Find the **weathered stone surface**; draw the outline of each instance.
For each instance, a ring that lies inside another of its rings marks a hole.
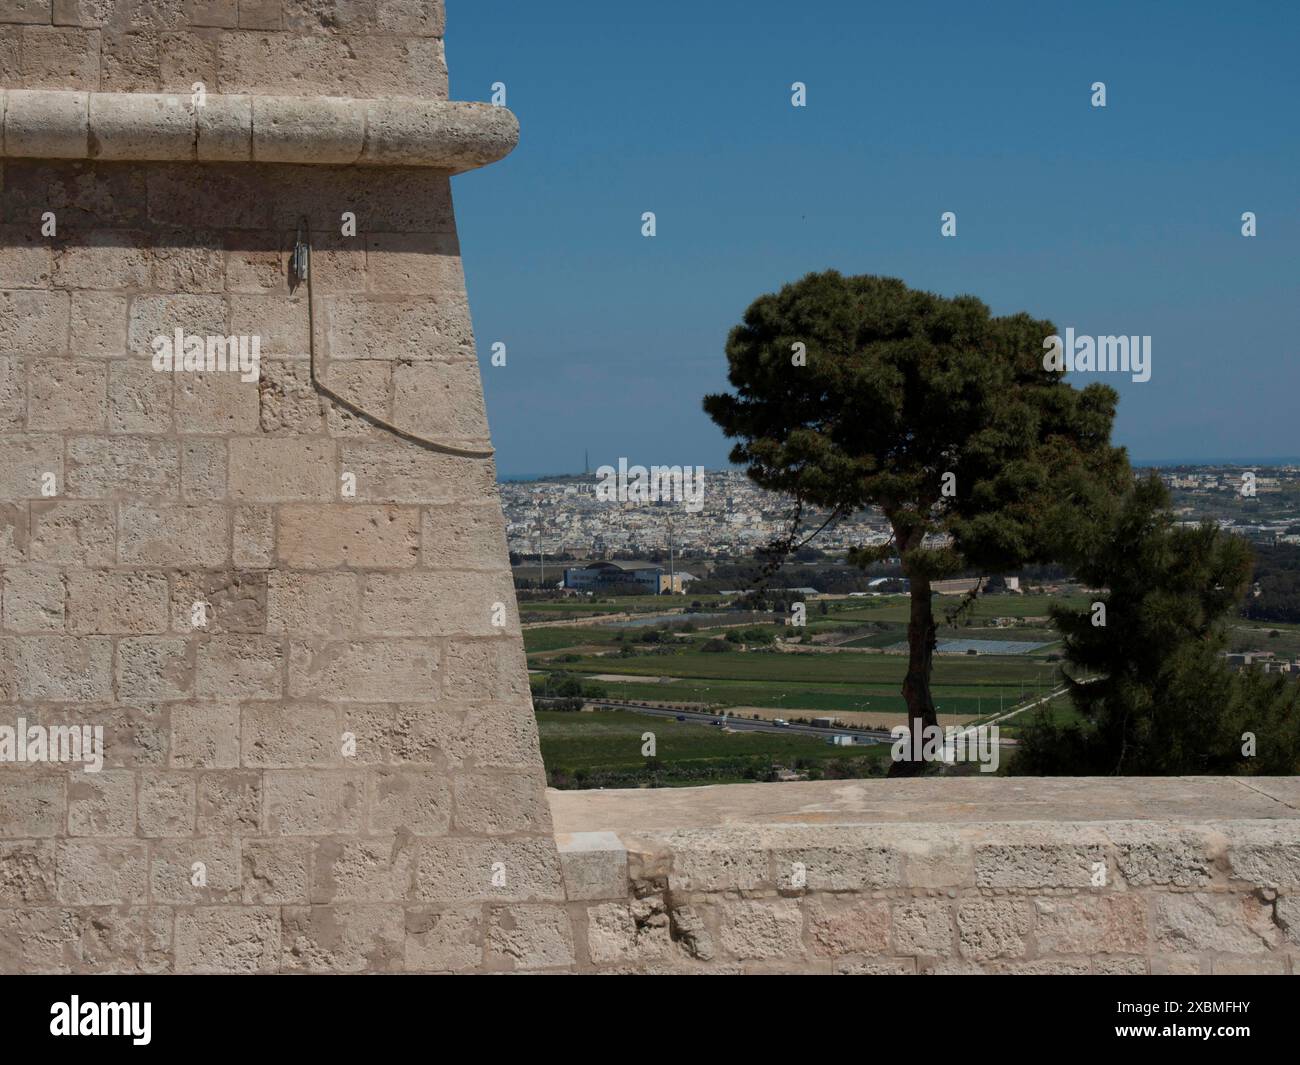
[[[567,897],[571,900],[624,899],[627,893],[628,871],[628,855],[623,845],[613,833],[601,832],[558,834],[557,839]]]
[[[574,945],[571,925],[564,910],[558,907],[535,905],[518,905],[491,909],[486,936],[487,962],[491,968],[536,969],[569,967],[574,962]]]
[[[460,972],[478,968],[482,963],[484,952],[481,910],[477,907],[442,909],[432,906],[407,907],[405,919],[405,970],[412,972]]]
[[[199,972],[246,973],[276,971],[280,966],[281,915],[278,908],[247,906],[214,906],[179,912],[176,917],[175,945],[176,967],[178,972]]]
[[[773,900],[769,901],[741,901],[724,907],[718,916],[722,946],[733,955],[741,959],[772,958],[798,959],[805,952],[801,942],[803,917],[796,900]]]
[[[1040,951],[1073,954],[1145,953],[1149,943],[1146,900],[1137,894],[1100,894],[1058,898],[1043,898],[1036,900],[1037,918],[1037,941]]]
[[[875,955],[889,952],[890,932],[890,906],[885,900],[832,898],[824,901],[810,901],[806,907],[808,935],[813,951],[818,954],[834,956],[849,955]]]
[[[1186,952],[1221,951],[1240,954],[1263,954],[1278,944],[1282,933],[1273,920],[1272,907],[1249,895],[1195,893],[1162,895],[1155,898],[1152,916],[1153,936],[1157,943],[1167,950]]]
[[[944,899],[915,899],[897,904],[892,909],[893,923],[892,938],[895,952],[900,954],[945,957],[953,952],[954,925],[951,903]]]
[[[596,965],[615,963],[654,961],[672,952],[673,946],[670,934],[670,919],[661,900],[651,897],[630,902],[607,903],[587,908],[588,937],[587,942],[590,959]]]
[[[281,967],[284,971],[330,972],[387,972],[401,969],[404,957],[405,917],[401,907],[393,905],[324,905],[319,906],[283,908],[283,944]]]

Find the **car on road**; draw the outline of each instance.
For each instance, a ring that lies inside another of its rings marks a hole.
[[[687,720],[685,715],[681,714],[677,714],[675,720],[679,722],[684,722]]]

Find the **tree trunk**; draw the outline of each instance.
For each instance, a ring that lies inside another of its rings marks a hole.
[[[932,607],[930,582],[928,578],[909,577],[910,615],[908,629],[908,669],[901,690],[908,709],[908,727],[911,731],[911,739],[904,753],[905,757],[892,763],[888,775],[892,777],[918,775],[926,772],[927,764],[921,760],[911,760],[922,748],[923,729],[939,724],[931,690],[933,655],[936,644],[936,628]]]

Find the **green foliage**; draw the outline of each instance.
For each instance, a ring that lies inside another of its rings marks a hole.
[[[1248,596],[1242,612],[1247,618],[1271,621],[1300,622],[1300,546],[1292,543],[1258,547],[1253,581],[1258,584],[1258,595]]]
[[[1133,487],[1115,521],[1080,565],[1079,576],[1091,585],[1108,589],[1097,598],[1105,606],[1105,625],[1095,625],[1093,610],[1052,610],[1076,679],[1070,686],[1070,695],[1085,724],[1063,726],[1038,718],[1024,730],[1012,770],[1021,773],[1162,775],[1166,774],[1292,772],[1300,765],[1300,710],[1297,686],[1282,677],[1234,673],[1221,655],[1227,643],[1227,621],[1239,605],[1248,585],[1252,562],[1248,544],[1208,523],[1196,528],[1178,528],[1168,509],[1168,493],[1153,475]],[[1256,757],[1243,757],[1243,733],[1256,736]]]
[[[757,484],[842,513],[879,505],[894,526],[908,576],[944,577],[968,564],[1000,570],[1051,558],[1086,539],[1079,511],[1105,510],[1109,494],[1123,486],[1128,474],[1125,454],[1108,443],[1117,395],[1098,383],[1078,391],[1042,365],[1043,339],[1055,332],[1054,325],[1022,314],[998,319],[974,296],[944,297],[909,289],[900,280],[870,276],[846,277],[832,271],[813,275],[755,301],[728,339],[727,353],[734,392],[707,396],[704,408],[736,443],[730,455]],[[956,537],[952,550],[919,550],[922,535],[945,531]],[[793,344],[807,345],[807,365],[791,365]],[[956,495],[942,495],[943,474],[954,473]],[[857,555],[863,564],[885,556],[892,548]]]
[[[897,554],[910,583],[909,666],[901,688],[911,716],[932,725],[938,720],[930,685],[936,636],[928,582],[975,567],[985,571],[1014,571],[1026,565],[1071,558],[1087,545],[1090,527],[1106,515],[1131,476],[1124,452],[1108,443],[1118,394],[1097,383],[1077,391],[1043,364],[1044,340],[1057,331],[1051,323],[1021,314],[997,318],[974,296],[945,297],[910,289],[897,278],[817,273],[754,301],[727,340],[731,392],[705,396],[704,409],[735,443],[729,456],[759,485],[838,517],[877,505],[892,526],[892,543],[853,551],[849,559],[864,568]],[[926,546],[926,537],[947,533],[948,547]],[[801,344],[807,353],[803,366],[793,356]]]
[[[549,698],[584,699],[597,699],[606,697],[607,692],[602,684],[584,679],[563,670],[546,673],[530,679],[530,691],[539,696]]]

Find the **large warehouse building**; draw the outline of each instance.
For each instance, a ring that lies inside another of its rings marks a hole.
[[[597,561],[585,565],[566,568],[564,572],[564,587],[587,591],[608,591],[619,585],[634,585],[645,588],[654,594],[684,593],[686,583],[695,579],[693,575],[681,572],[672,573],[659,563],[626,561]]]

